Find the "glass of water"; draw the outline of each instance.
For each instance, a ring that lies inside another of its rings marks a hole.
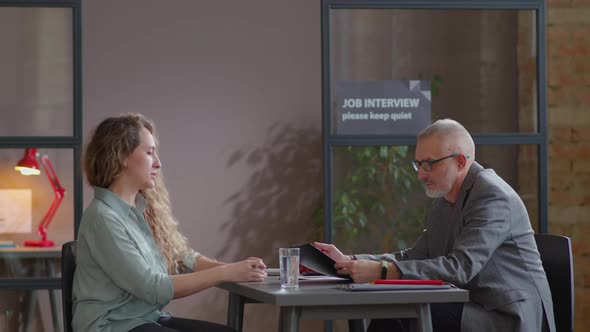
[[[281,288],[298,288],[299,266],[299,258],[300,252],[299,248],[279,248],[280,268],[280,272]]]

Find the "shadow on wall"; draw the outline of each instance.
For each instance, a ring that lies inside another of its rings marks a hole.
[[[317,129],[299,127],[295,124],[275,123],[269,129],[265,139],[261,146],[241,148],[230,155],[226,164],[226,168],[239,167],[251,169],[252,174],[248,181],[238,191],[227,198],[223,204],[231,211],[231,217],[221,225],[222,231],[228,235],[228,240],[214,256],[223,261],[237,261],[252,256],[261,257],[269,267],[278,267],[278,247],[303,243],[309,240],[313,221],[312,214],[321,204],[321,194],[323,185],[321,167],[321,134]],[[244,331],[275,331],[278,323],[278,310],[271,305],[246,305],[244,319]],[[220,308],[214,312],[204,312],[202,307],[195,307],[191,312],[197,313],[197,319],[205,319],[221,323],[226,323],[227,293],[218,289],[210,289],[202,293],[200,303],[207,303],[207,308]],[[302,326],[303,331],[320,331],[322,326],[320,322],[306,321]]]
[[[299,128],[289,123],[275,123],[269,129],[265,141],[261,146],[252,148],[242,148],[232,153],[225,165],[229,168],[234,167],[241,163],[253,170],[251,177],[240,190],[225,200],[224,204],[232,209],[232,217],[221,225],[221,229],[228,234],[230,241],[226,242],[216,256],[232,260],[245,259],[244,254],[263,258],[267,265],[278,265],[278,247],[306,242],[311,231],[313,211],[321,204],[322,181],[321,154],[322,149],[320,132],[314,128]]]

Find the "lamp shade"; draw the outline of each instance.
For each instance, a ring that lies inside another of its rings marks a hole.
[[[19,161],[15,167],[15,170],[19,171],[24,175],[40,175],[40,166],[36,156],[37,150],[36,148],[26,148],[24,157]]]

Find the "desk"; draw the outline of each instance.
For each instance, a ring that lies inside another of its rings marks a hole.
[[[243,321],[244,303],[260,303],[273,304],[280,307],[279,332],[299,332],[299,319],[317,319],[321,320],[379,318],[418,318],[418,330],[423,332],[432,331],[429,303],[466,302],[470,299],[468,291],[456,288],[436,290],[381,291],[361,292],[354,292],[337,289],[337,283],[332,282],[300,281],[299,288],[290,290],[282,290],[278,279],[268,279],[267,281],[250,283],[220,283],[219,288],[229,291],[228,318],[227,324],[241,332]]]
[[[25,277],[44,277],[57,278],[58,276],[55,264],[58,264],[61,258],[61,247],[17,247],[15,248],[0,248],[0,260],[9,267],[8,271],[10,275],[6,276],[0,275],[0,278]],[[37,303],[36,290],[27,290],[26,301],[25,299],[26,306],[24,316],[24,331],[27,332],[32,328],[30,323],[35,313],[35,308]],[[53,324],[55,331],[62,331],[59,316],[60,311],[59,294],[60,290],[50,289],[49,291]],[[22,275],[21,270],[26,270],[27,261],[32,262],[32,275]]]

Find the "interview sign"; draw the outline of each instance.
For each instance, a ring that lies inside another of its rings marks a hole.
[[[422,80],[389,80],[387,81],[338,81],[335,86],[336,106],[336,134],[349,135],[416,135],[431,123],[431,95],[430,82]]]

